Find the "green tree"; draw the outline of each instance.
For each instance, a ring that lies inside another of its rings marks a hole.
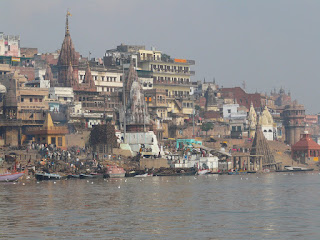
[[[214,126],[212,122],[204,122],[206,123],[202,123],[201,130],[206,132],[206,138],[207,136],[208,131],[213,129]]]

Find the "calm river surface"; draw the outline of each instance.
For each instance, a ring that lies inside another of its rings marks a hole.
[[[8,183],[0,183],[0,239],[320,239],[320,174],[316,173],[286,174],[282,173],[258,174],[239,176],[207,176],[165,177],[151,177],[143,179],[136,178],[100,180],[63,180],[55,182],[47,181],[38,183],[34,181],[22,181],[16,184]]]

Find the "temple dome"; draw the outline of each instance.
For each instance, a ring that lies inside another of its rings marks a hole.
[[[248,117],[249,124],[251,129],[255,129],[257,124],[257,115],[252,103],[251,104]]]
[[[3,94],[7,92],[7,90],[5,86],[1,84],[0,85],[0,94]]]
[[[263,109],[262,115],[260,119],[260,125],[263,126],[269,125],[273,125],[274,121],[273,123],[273,118],[270,113],[267,107],[265,107],[264,111]]]

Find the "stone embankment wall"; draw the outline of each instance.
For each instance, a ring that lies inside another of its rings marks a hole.
[[[140,169],[143,170],[146,168],[150,169],[153,168],[157,169],[158,168],[169,168],[170,166],[167,159],[159,158],[154,159],[148,158],[143,158],[141,159],[140,160]]]

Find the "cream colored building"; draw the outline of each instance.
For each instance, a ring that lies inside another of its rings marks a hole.
[[[123,85],[122,77],[124,72],[115,70],[110,70],[103,68],[99,68],[99,69],[92,67],[91,68],[91,74],[97,88],[98,93],[99,92],[107,92],[105,93],[115,92],[119,91],[120,87],[121,89]],[[79,77],[79,83],[81,83],[84,81],[85,71],[84,69],[79,69],[78,73]]]
[[[168,111],[173,113],[177,113],[190,114],[193,112],[193,101],[187,100],[190,96],[191,88],[192,86],[190,78],[195,72],[190,70],[190,66],[195,64],[195,61],[191,60],[181,59],[171,59],[168,55],[163,54],[159,51],[153,50],[138,50],[138,68],[145,71],[151,71],[153,79],[153,88],[165,91],[166,92],[168,107]]]

